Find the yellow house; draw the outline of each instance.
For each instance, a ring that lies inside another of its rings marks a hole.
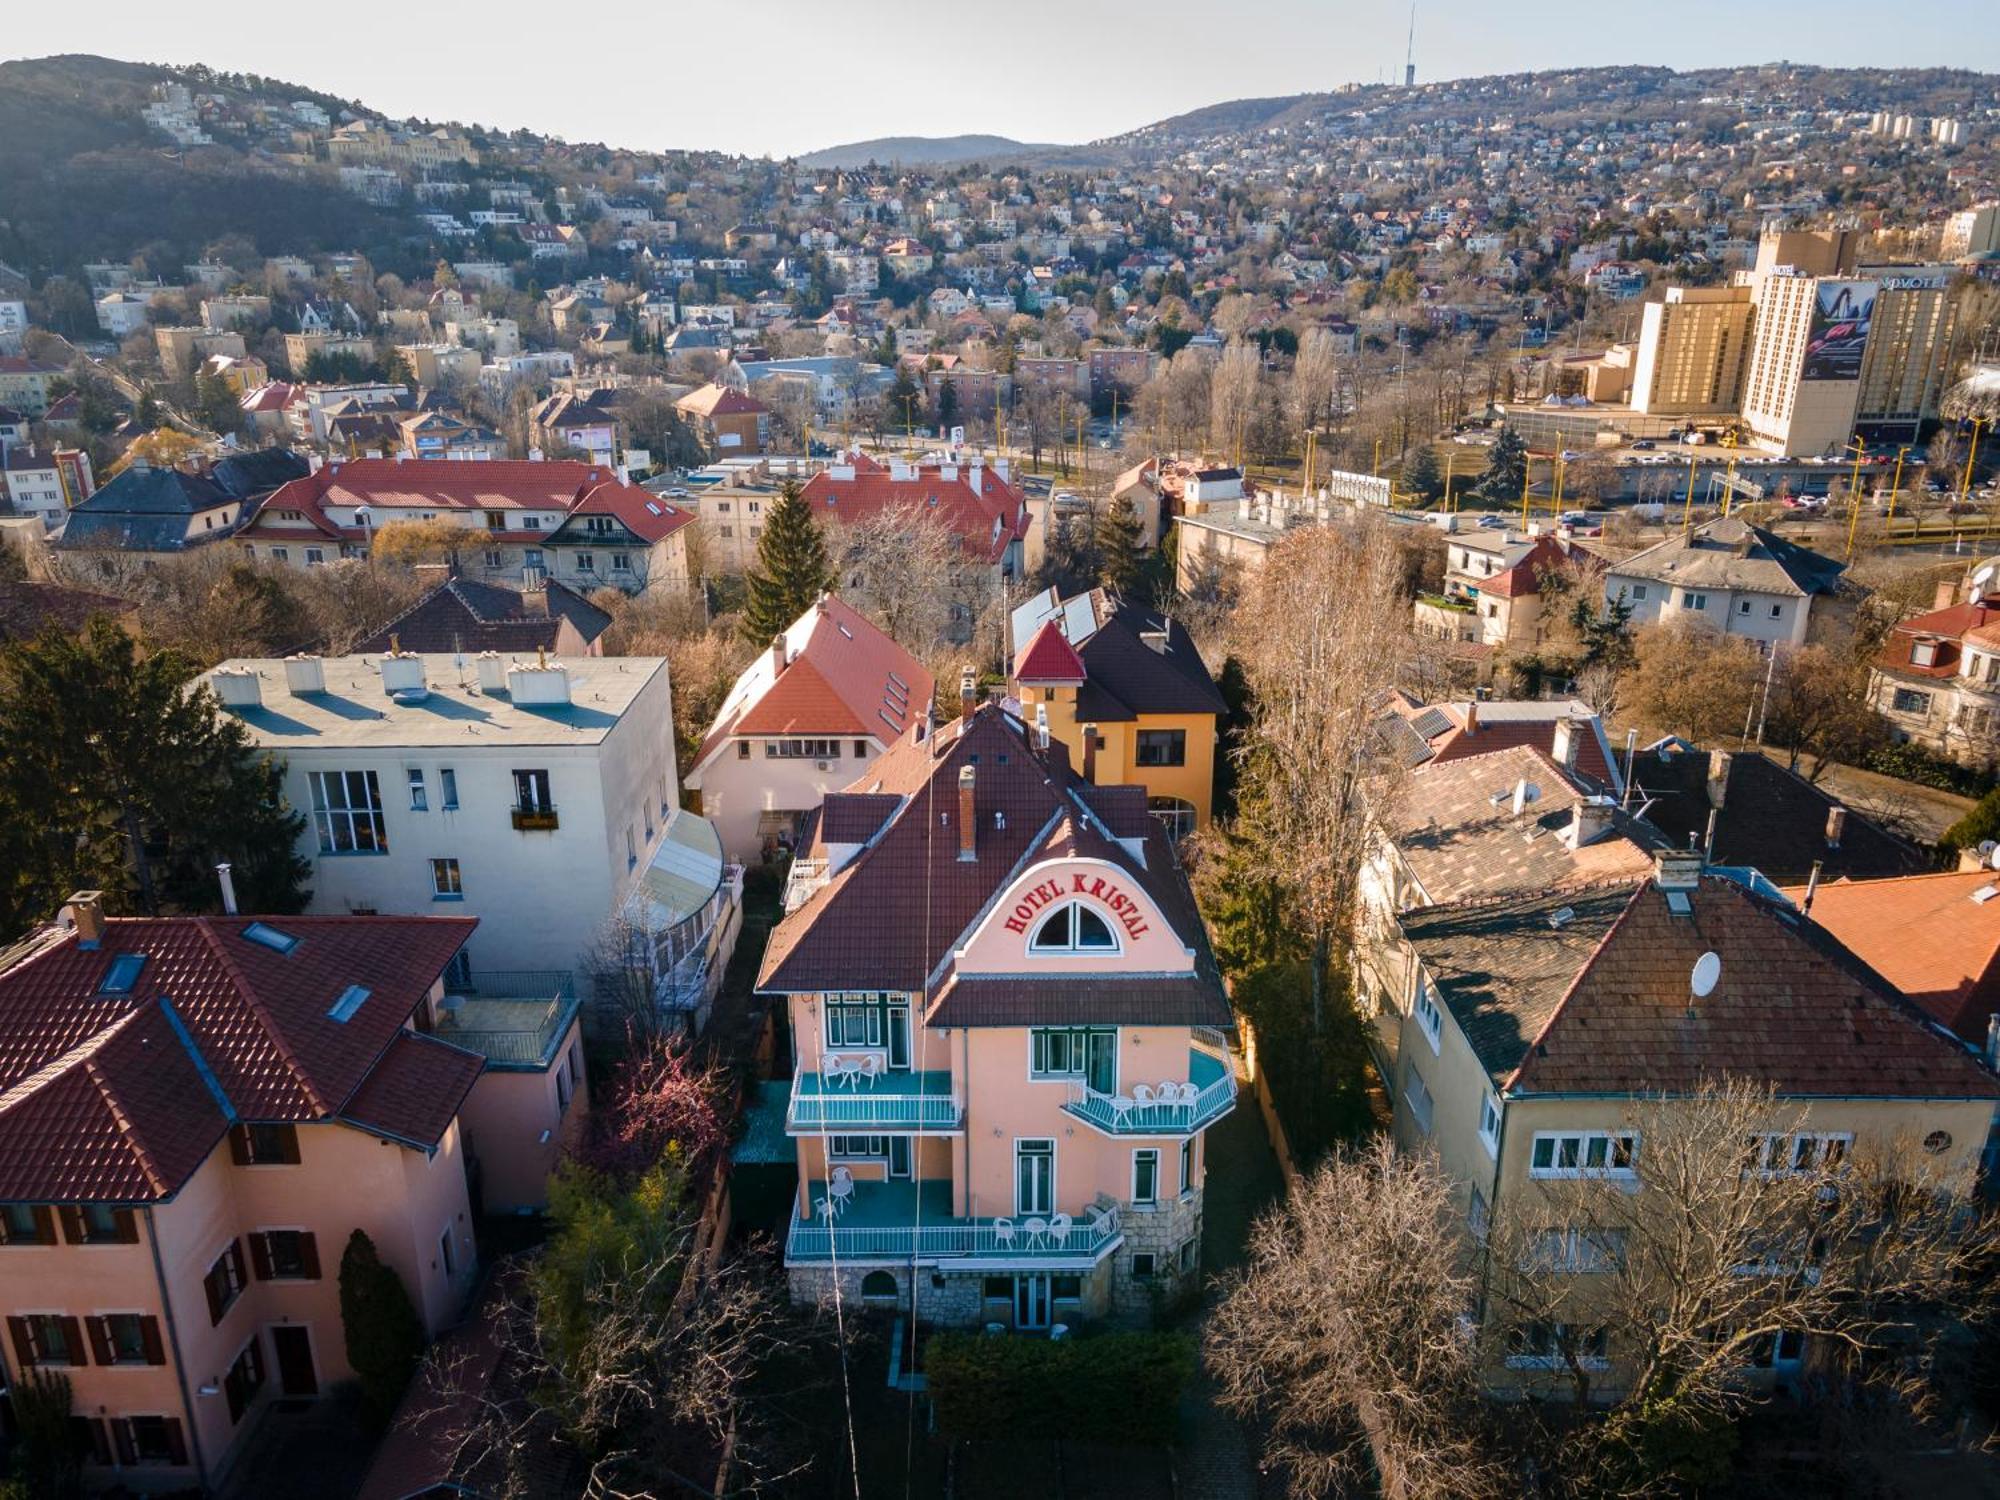
[[[1946,1178],[1971,1180],[1993,1125],[2000,1081],[1976,1056],[1763,883],[1705,868],[1700,854],[1660,850],[1651,879],[1634,884],[1629,877],[1480,896],[1402,914],[1397,924],[1412,961],[1393,1006],[1401,1040],[1389,1070],[1399,1148],[1432,1151],[1457,1186],[1470,1231],[1482,1240],[1496,1213],[1533,1208],[1553,1182],[1589,1176],[1637,1185],[1644,1133],[1634,1125],[1636,1106],[1691,1096],[1707,1078],[1738,1077],[1773,1090],[1782,1133],[1751,1140],[1774,1171],[1806,1169],[1864,1147],[1919,1141]],[[1501,1394],[1542,1394],[1561,1382],[1560,1324],[1530,1327],[1488,1378]],[[1788,1334],[1758,1355],[1759,1368],[1778,1380],[1803,1366],[1808,1339]],[[1616,1338],[1601,1333],[1584,1358],[1615,1385],[1620,1354]]]
[[[1225,702],[1184,628],[1165,614],[1133,604],[1102,588],[1063,601],[1052,587],[1017,608],[1010,619],[1015,652],[1010,682],[1025,721],[1068,747],[1084,778],[1099,785],[1143,786],[1151,809],[1177,838],[1210,822],[1217,726]]]

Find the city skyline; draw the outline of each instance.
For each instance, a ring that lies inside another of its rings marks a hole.
[[[1408,6],[1336,7],[1323,16],[1306,0],[1245,0],[1233,13],[1238,36],[1269,38],[1272,46],[1215,51],[1189,44],[1203,17],[1187,0],[1168,0],[1137,30],[1123,10],[1030,0],[1008,11],[1002,32],[945,46],[871,3],[849,8],[858,24],[829,25],[825,8],[778,0],[765,11],[797,60],[715,67],[678,35],[662,39],[657,73],[614,61],[602,87],[549,89],[546,50],[519,44],[519,28],[495,23],[453,39],[454,66],[440,68],[432,54],[365,47],[359,37],[320,37],[306,50],[280,32],[237,31],[216,0],[198,0],[171,13],[115,0],[88,17],[46,9],[17,17],[4,50],[8,59],[81,52],[257,73],[357,101],[389,115],[460,121],[637,149],[702,149],[781,158],[882,136],[990,133],[1035,143],[1074,144],[1118,134],[1206,105],[1396,80],[1408,42]],[[1596,11],[1584,28],[1568,0],[1525,0],[1497,36],[1469,0],[1429,0],[1418,7],[1414,54],[1418,81],[1592,66],[1661,65],[1683,70],[1776,61],[1843,67],[1945,67],[2000,72],[2000,38],[1982,0],[1920,0],[1899,10],[1893,30],[1879,27],[1879,9],[1848,0],[1747,9],[1719,0],[1691,0],[1662,33],[1636,11],[1624,19]],[[592,13],[598,29],[643,44],[658,15],[626,0],[612,0]],[[806,84],[807,110],[768,108],[761,97],[793,72]],[[1010,41],[1044,49],[1048,65],[1001,67],[988,60]]]

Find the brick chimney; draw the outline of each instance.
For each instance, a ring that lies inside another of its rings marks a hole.
[[[1476,700],[1466,702],[1464,713],[1464,732],[1468,735],[1476,734],[1478,730],[1478,705]]]
[[[959,861],[971,861],[975,859],[976,810],[975,803],[976,769],[969,764],[961,768],[958,779],[959,813]]]
[[[774,636],[770,647],[773,673],[774,678],[783,674],[787,664],[785,636],[781,633]]]
[[[1569,717],[1556,721],[1553,739],[1553,759],[1567,771],[1575,771],[1578,757],[1580,725]]]
[[[1849,810],[1841,806],[1833,806],[1828,812],[1825,829],[1825,843],[1830,850],[1836,850],[1840,848]]]
[[[1718,749],[1710,752],[1706,784],[1708,799],[1712,808],[1720,809],[1725,803],[1732,762],[1731,752]]]
[[[961,713],[963,717],[969,719],[973,714],[977,705],[978,695],[977,677],[973,666],[967,664],[962,667],[960,683]]]
[[[74,891],[64,909],[72,923],[82,946],[93,948],[102,942],[105,930],[101,890]]]

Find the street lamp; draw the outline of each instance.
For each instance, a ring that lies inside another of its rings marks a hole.
[[[1850,525],[1847,538],[1845,558],[1851,561],[1854,549],[1860,512],[1860,498],[1859,479],[1861,467],[1867,455],[1867,446],[1860,438],[1852,438],[1846,447],[1856,454],[1850,480],[1849,500],[1850,504]]]
[[[1901,445],[1897,451],[1896,465],[1887,513],[1887,524],[1892,531],[1895,517],[1895,510],[1900,491],[1900,483],[1906,457],[1911,445]]]
[[[1966,463],[1964,467],[1961,480],[1960,503],[1966,503],[1975,466],[1977,450],[1982,429],[1990,424],[1991,419],[1983,416],[1971,418],[1972,434]]]

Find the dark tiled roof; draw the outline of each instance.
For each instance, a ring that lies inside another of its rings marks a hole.
[[[381,1087],[372,1078],[422,998],[475,926],[470,919],[284,917],[270,922],[301,941],[286,955],[244,937],[254,918],[112,919],[98,948],[84,948],[72,933],[42,942],[0,976],[0,1201],[144,1201],[175,1192],[234,1120],[305,1123],[344,1119],[410,1143],[431,1145],[442,1131],[436,1108],[468,1063],[476,1076],[480,1059],[437,1042],[426,1045],[467,1060],[450,1068],[435,1059],[419,1078],[401,1053]],[[130,994],[100,993],[114,960],[123,953],[146,956]],[[370,993],[344,1023],[328,1014],[344,990],[356,984]],[[348,1114],[356,1099],[366,1100],[366,1118]]]
[[[862,843],[873,837],[900,805],[902,799],[894,794],[848,793],[829,793],[821,804],[818,837],[828,844]]]
[[[79,632],[92,614],[103,613],[121,617],[134,607],[122,598],[58,584],[22,581],[0,583],[0,641],[32,637],[49,626],[71,633]]]
[[[938,994],[925,1018],[926,1024],[941,1027],[1012,1027],[1091,1024],[1229,1026],[1232,1019],[1229,1006],[1215,986],[1195,974],[1183,976],[1109,978],[1092,975],[1072,976],[1058,983],[1012,977],[982,978],[956,975]]]
[[[345,1106],[342,1117],[361,1127],[420,1147],[429,1147],[441,1138],[484,1068],[482,1056],[431,1037],[405,1032],[395,1038]]]
[[[1638,888],[1530,1047],[1510,1086],[1515,1094],[1630,1094],[1687,1091],[1724,1074],[1746,1077],[1792,1097],[2000,1098],[2000,1081],[1954,1038],[1821,928],[1785,905],[1758,897],[1731,880],[1709,874],[1689,896],[1690,912],[1678,916],[1654,882]],[[1707,997],[1691,997],[1689,980],[1696,961],[1711,951],[1720,959],[1720,979]]]
[[[1777,882],[1803,881],[1816,861],[1823,862],[1823,878],[1862,878],[1916,873],[1929,867],[1920,850],[1849,809],[1838,849],[1827,846],[1828,813],[1843,803],[1759,752],[1733,753],[1710,861],[1719,865],[1754,867]],[[1704,837],[1711,805],[1708,789],[1709,755],[1682,751],[1667,755],[1641,754],[1635,763],[1634,810],[1652,799],[1643,816],[1676,847],[1686,848],[1690,837]]]
[[[1634,577],[1685,586],[1740,589],[1795,596],[1835,593],[1846,565],[1734,517],[1724,517],[1695,528],[1691,535],[1672,537],[1610,566],[1611,577]]]
[[[1076,697],[1079,721],[1122,721],[1144,714],[1222,714],[1227,708],[1184,626],[1170,617],[1106,595],[1099,607],[1100,626],[1079,650],[1088,678]],[[1146,633],[1165,635],[1160,650],[1145,642]]]
[[[1479,1060],[1495,1079],[1503,1079],[1521,1064],[1530,1043],[1554,1013],[1575,974],[1583,967],[1632,897],[1632,882],[1587,889],[1470,901],[1425,910],[1402,919],[1403,932]],[[1550,921],[1564,911],[1571,913],[1558,927]]]
[[[429,591],[401,615],[353,647],[358,654],[386,651],[393,634],[405,652],[529,652],[535,650],[584,649],[604,634],[613,618],[572,590],[552,579],[546,585],[546,611],[530,612],[522,590],[456,577]],[[558,646],[565,621],[575,631],[580,643],[575,649]]]

